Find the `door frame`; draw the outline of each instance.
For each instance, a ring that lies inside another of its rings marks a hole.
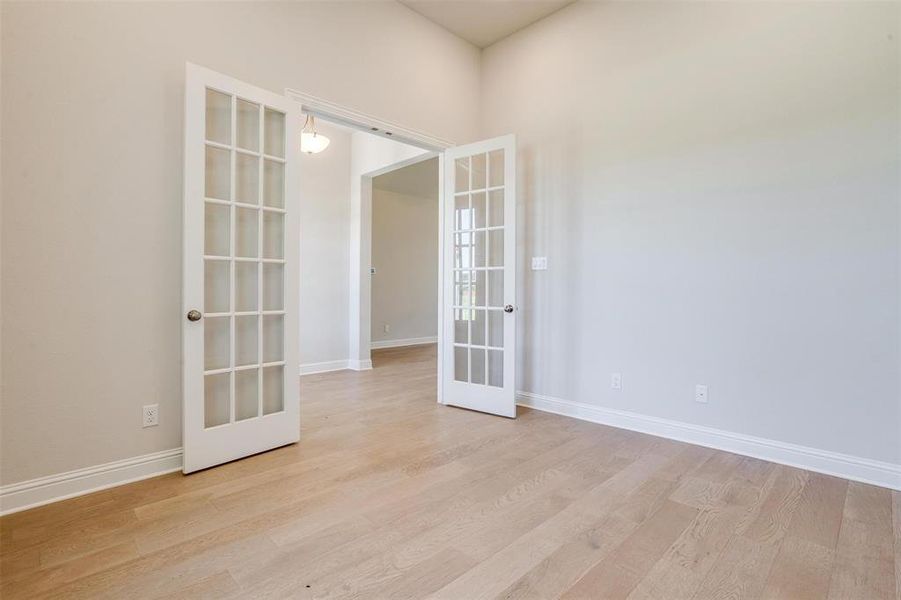
[[[356,270],[351,272],[351,278],[358,277],[361,282],[369,309],[365,311],[361,310],[358,319],[361,346],[367,349],[367,357],[371,356],[372,345],[371,341],[372,321],[371,308],[372,286],[371,271],[362,266],[372,262],[371,250],[372,234],[372,183],[374,178],[399,169],[417,164],[428,160],[437,159],[439,163],[437,185],[441,187],[443,183],[443,172],[442,167],[443,153],[435,152],[425,152],[423,153],[379,168],[361,175],[361,203],[360,220],[362,239],[369,240],[369,244],[363,244],[363,259],[356,266]],[[443,249],[440,245],[443,238],[443,220],[441,199],[443,194],[439,188],[438,199],[438,211],[439,217],[437,223],[439,230],[437,241],[439,245],[439,255],[438,276],[435,284],[438,290],[438,314],[437,326],[441,327],[443,320],[441,315],[442,285],[442,261],[441,254]],[[442,331],[438,331],[437,338],[440,345]],[[365,276],[369,270],[369,277]]]
[[[301,111],[325,121],[333,122],[359,131],[421,148],[431,156],[411,157],[409,164],[437,156],[439,160],[438,179],[439,193],[438,198],[439,218],[438,292],[437,402],[443,404],[444,286],[444,151],[458,144],[451,141],[391,122],[292,88],[285,88],[286,97],[300,104]],[[349,322],[349,368],[356,370],[371,370],[371,284],[370,280],[371,250],[371,220],[372,178],[404,165],[402,161],[378,170],[362,174],[359,197],[352,193],[351,204],[350,293]]]

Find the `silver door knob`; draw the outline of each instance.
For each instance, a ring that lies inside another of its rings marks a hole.
[[[507,304],[506,306],[505,304],[504,311],[507,313],[511,313],[515,310],[514,309],[513,305]]]
[[[187,314],[187,320],[194,322],[199,321],[202,317],[202,313],[197,310],[190,310]]]

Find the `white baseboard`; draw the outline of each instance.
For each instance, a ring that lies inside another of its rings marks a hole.
[[[349,367],[349,362],[346,358],[341,360],[329,361],[325,362],[301,364],[299,371],[301,376],[312,374],[329,372],[348,369]]]
[[[144,479],[180,470],[182,466],[182,448],[172,449],[58,474],[0,487],[0,515],[4,515]]]
[[[401,347],[437,343],[438,339],[437,336],[432,336],[428,337],[411,338],[401,339],[376,341],[371,343],[371,349],[380,349]]]
[[[519,391],[516,398],[519,405],[556,414],[717,449],[901,491],[901,465],[878,461],[690,424]],[[176,448],[0,487],[0,516],[144,479],[180,470],[182,466],[182,448]],[[356,361],[359,370],[371,369],[371,361]],[[353,368],[348,361],[334,361],[343,363],[343,368]],[[322,365],[334,363],[316,363]]]
[[[344,359],[340,360],[315,363],[300,364],[299,371],[301,376],[349,369],[350,370],[363,371],[372,369],[372,360],[365,360]]]
[[[348,369],[359,371],[372,370],[372,360],[361,360],[349,359],[348,362]]]
[[[847,479],[897,490],[901,490],[901,465],[863,458],[721,430],[576,402],[525,392],[517,392],[517,405],[597,423],[726,451]]]

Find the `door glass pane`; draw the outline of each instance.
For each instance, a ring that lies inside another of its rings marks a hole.
[[[456,276],[457,281],[455,284],[454,304],[458,306],[471,306],[472,296],[470,283],[471,273],[470,271],[457,271]]]
[[[266,211],[263,214],[263,258],[269,258],[280,259],[284,258],[284,253],[283,249],[284,241],[284,214]]]
[[[497,270],[491,270],[487,271],[488,285],[488,306],[497,307],[502,307],[504,304],[504,271],[499,269]]]
[[[455,247],[454,268],[472,268],[472,246],[471,242],[473,234],[469,232],[463,233],[455,234]]]
[[[471,335],[471,345],[485,345],[486,337],[486,310],[472,310]]]
[[[241,148],[257,152],[259,151],[259,130],[260,124],[259,105],[238,98],[236,102],[237,112],[237,133],[236,138],[237,146]]]
[[[206,112],[205,127],[207,140],[227,145],[231,145],[231,96],[211,89],[206,89]]]
[[[259,369],[248,369],[235,372],[235,420],[237,421],[258,416],[258,406],[259,402],[258,391],[258,373]]]
[[[256,209],[251,209],[236,207],[235,255],[238,257],[247,257],[254,258],[258,256],[258,234],[259,230],[258,217],[259,211]]]
[[[458,308],[453,310],[455,319],[454,328],[454,343],[460,343],[467,344],[469,341],[468,337],[469,333],[469,317],[470,311],[467,309],[460,309]]]
[[[499,149],[489,153],[489,186],[492,187],[504,185],[505,180],[504,171],[504,149]]]
[[[469,157],[463,157],[455,160],[455,192],[469,191]]]
[[[499,387],[503,387],[503,352],[499,350],[488,350],[487,354],[488,360],[488,385]]]
[[[230,200],[230,173],[231,169],[230,160],[230,151],[210,146],[206,146],[205,175],[205,196],[211,198],[223,200]]]
[[[485,350],[481,348],[471,348],[470,353],[471,351],[470,373],[471,377],[470,382],[476,384],[485,384],[485,371],[486,367]]]
[[[245,262],[241,261],[235,263],[235,311],[241,312],[257,311],[258,289],[258,264],[254,262]]]
[[[471,216],[469,194],[463,194],[454,196],[455,216],[455,229],[456,231],[472,229],[472,221]]]
[[[472,201],[472,208],[473,226],[476,228],[483,228],[487,226],[486,193],[484,192],[478,192],[471,195]]]
[[[284,411],[284,366],[271,366],[262,369],[263,397],[263,415]]]
[[[236,164],[235,201],[248,204],[259,205],[259,157],[241,153],[236,153]]]
[[[285,157],[285,114],[267,107],[265,110],[264,139],[264,148],[265,154],[281,158]]]
[[[504,192],[503,188],[498,190],[493,190],[488,193],[488,226],[500,226],[504,225]]]
[[[284,286],[283,282],[284,272],[284,268],[282,264],[272,263],[264,263],[263,268],[263,310],[284,310]]]
[[[210,427],[218,426],[229,422],[230,405],[230,381],[231,373],[223,373],[214,375],[205,375],[204,380],[204,427]]]
[[[472,180],[471,187],[472,190],[484,189],[486,186],[486,154],[478,154],[471,157]]]
[[[241,366],[254,364],[258,364],[258,317],[255,315],[251,316],[235,316],[235,366]]]
[[[220,317],[204,318],[204,339],[205,371],[230,367],[230,317]]]
[[[454,346],[454,380],[462,382],[468,382],[468,349],[465,345],[464,347]]]
[[[484,307],[486,304],[487,291],[486,282],[487,272],[483,270],[473,272],[475,279],[471,285],[474,304],[476,306],[480,306]]]
[[[284,356],[283,350],[284,338],[284,320],[282,315],[263,315],[263,362],[268,363],[282,361]]]
[[[489,247],[488,252],[488,266],[497,266],[499,267],[504,265],[504,232],[503,228],[498,230],[488,230],[488,243]]]
[[[229,224],[230,207],[221,204],[205,203],[204,255],[215,256],[229,256],[230,252],[229,237],[230,228]]]
[[[277,208],[285,208],[284,195],[284,164],[276,161],[268,160],[264,160],[264,171],[263,202],[265,206]]]
[[[230,262],[222,260],[205,260],[204,265],[204,313],[221,313],[230,311],[230,291],[229,282]]]
[[[506,313],[500,310],[492,310],[488,312],[488,336],[487,345],[493,347],[502,348],[504,339],[504,317]]]
[[[486,266],[486,233],[491,233],[484,231],[476,231],[471,234],[473,241],[473,265],[476,267],[482,267]]]

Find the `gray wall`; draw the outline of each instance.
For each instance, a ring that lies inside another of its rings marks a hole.
[[[518,134],[520,305],[519,388],[535,393],[897,463],[901,433],[899,414],[899,141],[899,16],[900,3],[854,2],[745,3],[739,2],[578,2],[484,51],[482,67],[482,135]],[[523,267],[533,255],[549,257],[549,270],[535,273]],[[695,383],[709,384],[709,405],[693,402]],[[610,391],[609,372],[623,373],[623,392]]]
[[[437,179],[432,183],[431,190],[425,189],[415,195],[384,190],[377,187],[379,178],[375,178],[373,184],[372,211],[372,263],[377,273],[371,277],[372,302],[371,309],[372,343],[437,336],[438,268],[438,216]],[[384,332],[384,324],[390,325],[390,332]]]
[[[476,138],[479,50],[395,2],[317,2],[53,3],[4,1],[2,9],[2,213],[2,423],[0,427],[0,482],[6,484],[181,446],[181,229],[184,62],[194,62],[279,93],[290,86],[409,127],[460,141]],[[141,405],[160,403],[160,426],[141,429]]]

